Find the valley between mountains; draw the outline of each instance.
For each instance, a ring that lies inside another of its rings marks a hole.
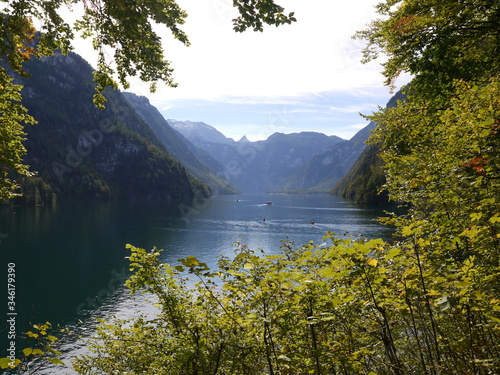
[[[92,103],[94,84],[92,80],[92,67],[80,56],[74,53],[63,55],[58,53],[54,56],[30,60],[25,67],[32,76],[28,79],[15,78],[23,86],[23,103],[37,120],[38,124],[26,127],[27,136],[26,147],[28,151],[25,161],[38,176],[20,180],[23,196],[11,200],[6,204],[42,204],[60,200],[167,199],[222,194],[280,192],[330,192],[348,172],[366,147],[365,143],[376,124],[370,123],[349,140],[314,132],[304,132],[288,134],[274,133],[266,140],[251,142],[245,137],[236,141],[223,135],[213,126],[200,122],[168,120],[145,98],[131,93],[108,90],[106,108],[100,111]],[[362,171],[362,175],[373,169],[369,167]]]

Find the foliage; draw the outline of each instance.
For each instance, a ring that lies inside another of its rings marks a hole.
[[[166,0],[144,0],[127,2],[112,0],[83,1],[75,0],[66,1],[60,0],[41,1],[37,0],[13,0],[3,10],[4,17],[2,25],[9,39],[1,47],[0,54],[11,68],[18,72],[22,72],[22,63],[32,56],[38,57],[52,55],[58,48],[65,54],[71,49],[75,31],[85,38],[92,38],[94,48],[98,53],[98,68],[94,75],[97,86],[96,103],[101,105],[105,99],[101,94],[107,86],[118,88],[118,83],[127,88],[129,84],[126,77],[138,75],[141,80],[152,83],[151,89],[154,90],[156,82],[160,81],[175,87],[169,61],[165,59],[161,38],[163,32],[154,27],[160,25],[166,28],[174,38],[185,45],[189,45],[189,38],[181,29],[188,14],[174,1]],[[243,31],[249,27],[262,31],[263,24],[279,25],[294,22],[293,13],[287,15],[283,14],[284,8],[274,3],[274,0],[255,2],[235,2],[235,6],[241,14],[235,21],[235,30]],[[76,21],[74,26],[67,23],[61,14],[63,4],[70,8],[83,4],[83,15]],[[37,47],[33,46],[35,32],[32,22],[35,19],[42,21]],[[112,56],[113,65],[107,56]]]
[[[383,64],[388,85],[394,85],[400,73],[409,72],[414,78],[411,84],[420,90],[419,95],[427,95],[437,101],[439,94],[450,89],[455,79],[467,81],[498,75],[500,67],[500,57],[498,51],[500,24],[500,11],[498,1],[492,0],[458,1],[452,0],[387,0],[377,5],[377,11],[383,17],[372,22],[369,28],[358,33],[358,37],[366,40],[368,44],[364,52],[365,61],[373,60],[383,53],[389,58]]]
[[[390,245],[380,240],[338,239],[332,233],[325,236],[331,245],[320,247],[309,244],[298,248],[284,241],[280,254],[260,256],[240,243],[232,260],[222,256],[214,272],[194,257],[181,258],[179,266],[173,266],[161,263],[161,250],[154,249],[150,252],[129,245],[132,276],[126,283],[131,292],[151,293],[160,312],[153,318],[142,316],[131,321],[115,320],[103,322],[92,345],[93,354],[79,357],[74,364],[80,374],[136,373],[159,374],[407,374],[438,374],[495,373],[500,370],[500,359],[497,355],[500,336],[500,302],[498,291],[483,287],[499,275],[499,269],[487,270],[477,265],[479,258],[473,256],[460,263],[437,264],[429,253],[423,252],[419,243]],[[187,270],[198,277],[199,282],[193,285],[181,273]]]
[[[28,205],[35,206],[49,204],[54,204],[57,200],[57,196],[54,192],[51,186],[46,183],[41,177],[23,177],[19,179],[19,183],[22,195],[5,202],[8,205]]]
[[[17,179],[18,174],[28,176],[33,175],[28,170],[28,166],[24,164],[22,158],[26,151],[23,145],[26,133],[23,130],[23,124],[32,124],[35,122],[33,118],[27,114],[27,110],[19,102],[21,99],[20,91],[21,87],[12,83],[12,79],[0,67],[0,175],[0,200],[5,199],[12,198],[20,194],[15,192],[19,187]]]
[[[234,30],[238,32],[242,32],[252,27],[254,31],[263,31],[263,27],[264,23],[271,25],[279,26],[285,24],[290,24],[297,21],[294,16],[294,12],[292,12],[287,15],[284,14],[284,8],[274,3],[274,0],[234,0],[233,4],[241,15],[233,20]]]
[[[388,205],[388,195],[386,191],[381,188],[385,185],[386,180],[383,168],[383,162],[379,155],[380,153],[380,145],[376,144],[369,144],[363,150],[347,174],[330,190],[330,194],[340,196],[346,199],[353,200],[358,203],[365,204],[379,204]],[[387,103],[386,107],[391,108],[395,106],[405,98],[405,97],[400,89]],[[372,121],[373,127],[376,128],[376,123]]]
[[[330,194],[340,196],[345,199],[352,200],[357,203],[366,204],[388,204],[387,194],[385,191],[379,192],[380,188],[385,184],[385,176],[382,166],[384,162],[378,157],[379,149],[378,145],[370,144],[363,151],[347,174],[331,189]]]
[[[40,369],[44,367],[47,362],[53,365],[66,365],[60,358],[61,352],[55,349],[57,341],[60,339],[54,335],[59,335],[63,334],[68,337],[68,329],[54,329],[51,324],[48,322],[42,324],[34,324],[32,330],[25,333],[23,338],[25,342],[25,346],[20,357],[21,358],[0,358],[0,370],[12,369],[15,373],[27,375],[32,374],[37,374]]]
[[[379,123],[373,139],[384,162],[387,190],[391,199],[409,205],[408,213],[385,220],[396,227],[396,241],[341,239],[328,234],[329,245],[315,247],[312,243],[298,248],[285,242],[279,254],[259,255],[241,244],[232,260],[222,257],[214,271],[193,257],[182,259],[180,267],[161,264],[161,252],[155,248],[150,253],[132,246],[131,267],[135,272],[127,284],[133,292],[142,291],[156,296],[159,313],[153,320],[143,317],[130,322],[112,321],[104,323],[93,343],[95,353],[75,360],[76,369],[83,374],[109,373],[230,374],[500,374],[500,203],[499,128],[500,94],[498,47],[500,9],[497,1],[487,0],[468,2],[421,0],[388,0],[377,8],[384,17],[359,35],[369,41],[365,57],[371,60],[380,51],[386,53],[385,74],[390,85],[404,70],[414,75],[414,80],[406,89],[407,99],[396,107],[382,109],[369,118]],[[201,280],[193,286],[181,274],[186,268]]]
[[[396,107],[381,110],[369,118],[379,123],[372,141],[380,143],[387,181],[386,185],[390,198],[398,202],[409,203],[412,208],[408,216],[394,220],[404,237],[413,236],[413,228],[418,228],[436,259],[463,260],[472,255],[481,255],[477,260],[486,267],[498,267],[498,214],[500,206],[498,127],[500,104],[498,76],[499,72],[498,55],[494,51],[499,47],[498,20],[500,9],[497,2],[485,1],[467,3],[402,0],[389,1],[379,6],[379,10],[386,18],[376,21],[360,35],[368,40],[369,44],[365,52],[368,59],[373,57],[370,53],[379,48],[389,56],[384,72],[390,84],[404,70],[414,75],[414,79],[406,89],[407,99]]]

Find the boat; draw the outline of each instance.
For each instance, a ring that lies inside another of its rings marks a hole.
[[[266,205],[272,205],[272,201],[268,201],[267,200]]]

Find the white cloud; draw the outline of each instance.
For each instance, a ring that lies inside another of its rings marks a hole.
[[[346,129],[349,129],[360,130],[367,126],[367,125],[366,121],[365,123],[361,123],[348,125],[347,124]]]
[[[160,86],[157,94],[147,96],[166,98],[200,98],[216,100],[226,96],[292,96],[313,92],[340,90],[364,89],[381,86],[383,81],[378,63],[360,64],[362,42],[350,38],[356,31],[362,29],[374,16],[373,7],[379,0],[361,0],[345,2],[333,2],[329,0],[316,0],[305,2],[301,0],[281,0],[287,11],[295,11],[298,22],[291,25],[285,25],[278,28],[268,27],[261,33],[250,31],[241,34],[233,32],[231,20],[235,15],[230,0],[179,0],[180,5],[186,9],[189,15],[184,28],[193,44],[187,48],[169,38],[165,39],[166,54],[175,69],[174,75],[179,87],[175,89]],[[135,89],[147,95],[148,85],[134,84]]]
[[[376,105],[369,103],[363,103],[361,104],[349,105],[341,107],[330,106],[329,109],[335,112],[346,113],[359,113],[366,110],[368,108],[372,107],[376,107]]]
[[[286,132],[313,130],[349,139],[361,125],[358,113],[370,113],[378,105],[384,106],[390,96],[383,84],[380,61],[364,65],[360,62],[364,42],[350,38],[356,31],[364,29],[376,16],[374,9],[379,0],[352,0],[343,2],[327,0],[276,0],[289,11],[294,11],[299,22],[277,28],[269,26],[261,33],[250,31],[239,33],[233,32],[231,19],[237,16],[230,0],[177,0],[190,16],[182,28],[190,36],[191,46],[187,48],[163,31],[166,58],[171,60],[178,88],[170,88],[160,84],[155,94],[149,93],[149,85],[132,78],[131,91],[137,94],[147,96],[152,104],[160,108],[166,118],[208,122],[228,136],[238,139],[245,134],[250,139],[264,139],[275,131]],[[91,59],[92,54],[87,43],[79,43],[76,51]]]

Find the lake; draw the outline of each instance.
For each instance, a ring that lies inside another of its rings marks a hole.
[[[313,241],[318,245],[322,243],[322,237],[328,230],[339,234],[362,235],[369,238],[390,236],[390,229],[379,225],[374,219],[385,214],[381,208],[364,208],[326,194],[262,194],[256,195],[221,196],[186,203],[172,202],[61,202],[54,206],[39,207],[0,208],[0,277],[6,286],[8,265],[15,265],[15,329],[18,334],[27,330],[30,323],[50,322],[55,325],[70,326],[81,320],[80,329],[90,330],[94,323],[93,317],[114,314],[125,316],[145,308],[140,302],[130,300],[123,284],[129,273],[126,244],[149,249],[154,246],[164,249],[163,261],[173,264],[180,258],[195,256],[212,267],[216,264],[219,255],[233,256],[235,248],[234,243],[240,241],[253,249],[261,248],[270,253],[277,252],[283,240],[287,239],[299,245]],[[8,313],[7,286],[0,297],[1,348],[0,357],[6,357],[6,333]]]

